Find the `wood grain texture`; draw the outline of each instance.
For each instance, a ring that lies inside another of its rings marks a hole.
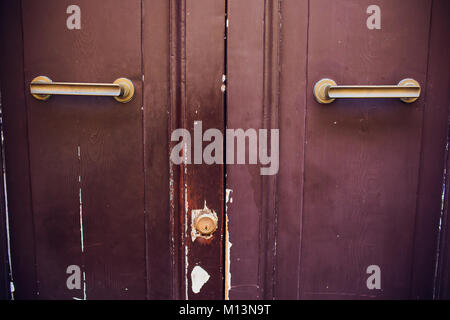
[[[31,95],[27,94],[31,164],[31,186],[33,190],[33,207],[35,215],[36,249],[40,298],[84,298],[83,288],[77,292],[72,292],[66,288],[66,267],[73,264],[80,265],[86,276],[86,298],[144,298],[146,289],[145,272],[144,186],[143,167],[141,59],[141,1],[111,1],[101,4],[89,1],[79,1],[82,17],[82,30],[67,30],[66,25],[66,9],[70,2],[48,1],[37,3],[33,1],[23,1],[24,39],[25,53],[25,88],[36,75],[46,75],[56,81],[87,82],[111,82],[120,77],[126,77],[133,81],[135,88],[135,97],[127,104],[121,104],[113,99],[102,97],[54,97],[45,102],[35,100]]]
[[[5,163],[8,173],[6,179],[8,190],[8,204],[10,216],[10,230],[18,230],[18,232],[11,232],[11,240],[12,262],[15,274],[20,275],[14,279],[15,287],[15,297],[19,299],[31,299],[36,298],[38,287],[36,271],[35,248],[34,219],[31,197],[29,162],[29,150],[27,108],[25,101],[24,82],[22,13],[21,2],[9,0],[0,2],[1,10],[0,29],[2,46],[0,64],[1,89],[2,95],[2,107],[5,141]]]

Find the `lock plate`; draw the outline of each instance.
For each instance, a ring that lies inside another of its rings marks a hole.
[[[207,207],[205,202],[204,208],[199,210],[192,210],[191,215],[192,222],[191,225],[191,233],[192,241],[199,237],[205,239],[211,239],[218,226],[218,221],[217,214],[212,210]]]

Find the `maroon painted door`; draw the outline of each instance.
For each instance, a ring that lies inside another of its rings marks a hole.
[[[433,298],[438,237],[449,102],[449,44],[448,1],[398,0],[318,0],[250,1],[229,0],[229,12],[227,82],[227,128],[279,129],[279,169],[276,175],[261,175],[259,165],[227,165],[227,217],[229,238],[227,244],[226,294],[231,299],[251,298],[260,299],[310,299]],[[394,85],[404,78],[413,78],[421,84],[421,97],[415,103],[407,104],[397,99],[339,99],[327,105],[317,103],[313,95],[313,87],[321,78],[329,78],[342,85]]]
[[[448,224],[447,216],[441,217],[441,199],[448,127],[449,89],[448,58],[449,2],[445,0],[101,0],[60,0],[1,0],[1,93],[4,118],[6,177],[14,298],[27,299],[299,299],[433,298],[448,295],[448,236],[438,228]],[[421,86],[420,99],[409,105],[397,99],[339,99],[328,105],[317,103],[313,95],[314,84],[324,77],[343,85],[394,85],[404,78],[415,78]],[[134,83],[135,95],[129,103],[121,103],[110,97],[56,95],[43,102],[30,95],[30,82],[37,76],[46,76],[57,82],[110,83],[123,76]],[[204,159],[209,147],[220,138],[227,148],[215,150],[214,161]],[[179,134],[191,137],[191,164],[187,160],[187,139],[181,142]],[[211,236],[200,231],[202,216],[205,229],[218,224]],[[173,150],[181,150],[180,163],[173,161]],[[439,238],[443,254],[437,257]],[[2,241],[2,261],[7,261]],[[250,149],[258,141],[259,150]]]
[[[171,133],[178,128],[184,128],[193,133],[194,121],[202,121],[203,129],[224,127],[223,83],[224,61],[225,1],[114,0],[110,1],[11,0],[2,2],[2,71],[2,103],[5,119],[6,159],[11,241],[11,252],[15,298],[24,299],[213,299],[223,298],[222,250],[224,187],[223,165],[200,165],[191,166],[177,165],[169,161],[170,150],[177,144],[171,141]],[[110,97],[55,95],[46,101],[37,100],[30,93],[30,83],[36,76],[46,76],[56,82],[89,83],[110,83],[123,76],[132,81],[136,93],[129,103],[121,103]],[[206,207],[216,215],[218,227],[212,237],[192,239],[192,212],[200,212]]]

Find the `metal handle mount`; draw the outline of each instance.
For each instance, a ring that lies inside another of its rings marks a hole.
[[[45,76],[38,76],[31,81],[30,86],[30,91],[33,96],[34,97],[39,100],[48,100],[53,95],[72,95],[105,96],[111,96],[118,101],[124,103],[128,102],[133,98],[134,92],[134,85],[128,78],[119,78],[112,83],[78,83],[54,82],[49,78]]]
[[[317,102],[324,104],[328,104],[332,102],[337,98],[400,98],[400,100],[406,103],[411,103],[415,101],[419,98],[421,90],[420,84],[414,79],[407,78],[402,80],[396,85],[369,85],[365,86],[355,85],[337,85],[336,82],[330,79],[320,79],[315,85],[313,91]]]

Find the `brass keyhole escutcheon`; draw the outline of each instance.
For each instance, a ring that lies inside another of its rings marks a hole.
[[[217,228],[217,219],[215,219],[215,217],[210,214],[202,214],[196,218],[194,224],[196,229],[201,235],[206,236],[211,235]]]

